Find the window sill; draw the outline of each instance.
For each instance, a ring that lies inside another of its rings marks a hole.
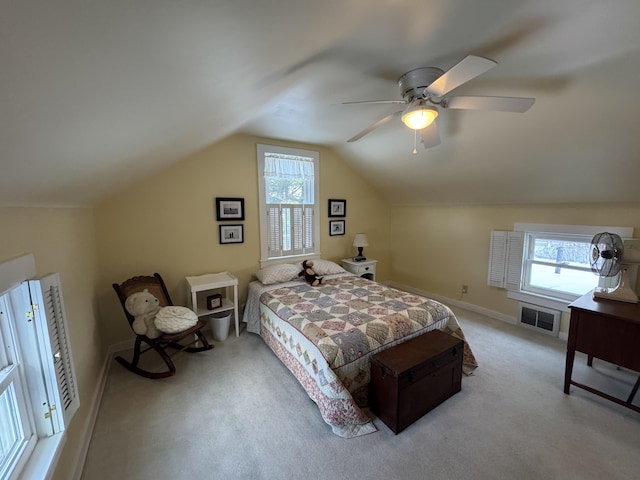
[[[66,440],[66,436],[64,432],[52,435],[52,436],[39,439],[33,452],[29,458],[23,470],[17,478],[26,480],[29,479],[47,479],[52,477],[59,456]]]
[[[317,260],[321,258],[320,253],[311,253],[307,254],[278,257],[264,260],[262,258],[260,261],[260,268],[264,268],[271,265],[277,264],[296,263],[301,262],[306,259],[309,260]]]
[[[508,298],[515,300],[549,308],[565,312],[569,312],[568,305],[573,302],[570,300],[560,299],[543,295],[535,294],[529,292],[509,290],[507,293]]]

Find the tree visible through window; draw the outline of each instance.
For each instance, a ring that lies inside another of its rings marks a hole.
[[[261,240],[261,260],[265,260],[283,257],[319,253],[319,235],[318,168],[319,156],[317,152],[262,145],[258,145],[258,152]]]

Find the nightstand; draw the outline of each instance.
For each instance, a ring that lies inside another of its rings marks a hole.
[[[373,259],[369,259],[362,261],[357,262],[350,258],[348,259],[342,259],[341,263],[343,268],[349,272],[360,276],[360,277],[375,281],[376,265],[378,261]]]
[[[222,273],[208,274],[197,276],[187,276],[186,279],[191,299],[192,308],[198,317],[210,315],[217,312],[233,311],[234,316],[236,337],[239,337],[238,297],[237,288],[238,284],[238,280],[235,276],[228,272],[220,272]],[[207,296],[215,295],[220,292],[220,306],[209,310],[207,303]],[[232,299],[230,293],[231,289],[233,293]]]

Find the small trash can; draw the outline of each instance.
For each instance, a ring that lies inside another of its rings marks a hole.
[[[222,312],[217,312],[210,315],[209,318],[210,327],[212,331],[214,339],[218,341],[223,341],[227,338],[229,331],[230,327],[231,311],[224,311]]]

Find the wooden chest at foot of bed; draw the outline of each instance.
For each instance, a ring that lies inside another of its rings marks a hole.
[[[463,361],[463,341],[438,330],[434,330],[376,354],[371,359],[370,408],[396,435],[438,405],[461,390],[462,365]]]

